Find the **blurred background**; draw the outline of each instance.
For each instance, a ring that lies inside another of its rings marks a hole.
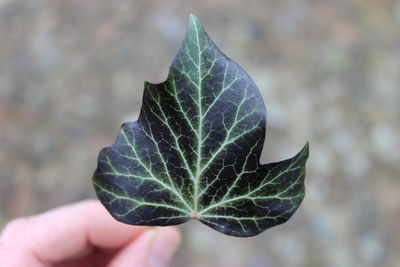
[[[303,204],[289,222],[271,229],[253,238],[241,239],[223,235],[195,221],[179,226],[184,235],[184,242],[172,266],[325,266],[329,267],[366,266],[399,266],[400,262],[400,82],[400,0],[292,0],[274,0],[134,1],[78,1],[0,0],[0,228],[13,217],[30,215],[62,204],[95,197],[91,182],[99,150],[112,143],[122,122],[136,120],[140,107],[144,80],[159,82],[165,80],[170,62],[183,39],[189,12],[197,15],[216,44],[251,75],[264,96],[268,112],[267,141],[261,162],[277,161],[293,156],[309,140],[311,152],[307,167],[306,187],[307,193]]]

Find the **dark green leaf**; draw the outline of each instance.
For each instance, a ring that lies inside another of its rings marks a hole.
[[[171,66],[167,80],[160,84],[145,83],[143,103],[138,121],[123,124],[115,142],[111,147],[106,147],[100,152],[98,164],[93,180],[98,197],[114,218],[125,223],[136,225],[174,225],[183,223],[192,218],[198,219],[203,223],[225,234],[242,237],[256,235],[268,228],[287,221],[299,206],[304,196],[305,163],[308,157],[308,144],[293,158],[280,162],[262,165],[259,160],[265,138],[266,116],[265,107],[260,93],[247,73],[237,64],[223,54],[210,39],[196,17],[191,15],[186,37]]]

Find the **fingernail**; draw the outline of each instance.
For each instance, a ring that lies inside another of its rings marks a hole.
[[[154,234],[155,234],[151,245],[149,249],[148,266],[151,267],[165,267],[169,266],[169,264],[176,249],[176,241],[171,239],[169,235],[159,229],[157,229]]]

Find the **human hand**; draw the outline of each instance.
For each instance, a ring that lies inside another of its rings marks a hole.
[[[152,266],[168,266],[168,265],[180,242],[180,234],[174,227],[156,227],[132,226],[120,223],[111,217],[98,201],[88,200],[81,202],[61,207],[32,217],[16,219],[7,224],[0,236],[0,266],[15,267],[72,266],[76,267],[85,266],[133,267]]]

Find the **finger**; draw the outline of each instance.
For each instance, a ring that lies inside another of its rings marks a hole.
[[[168,266],[177,248],[181,241],[180,233],[173,227],[157,227],[148,231],[123,249],[116,255],[108,267],[119,267],[138,266],[161,267]]]
[[[38,259],[33,255],[25,250],[18,249],[13,247],[10,247],[0,243],[0,266],[15,267],[25,266],[34,267],[43,267],[44,264]]]
[[[37,257],[41,262],[52,263],[79,256],[83,253],[90,251],[90,248],[94,246],[102,248],[111,249],[121,247],[128,243],[148,228],[146,227],[140,227],[123,224],[112,218],[101,204],[97,201],[89,200],[55,209],[39,215],[23,219],[18,219],[6,226],[0,237],[1,242],[5,245],[17,247],[26,249],[32,257]]]

